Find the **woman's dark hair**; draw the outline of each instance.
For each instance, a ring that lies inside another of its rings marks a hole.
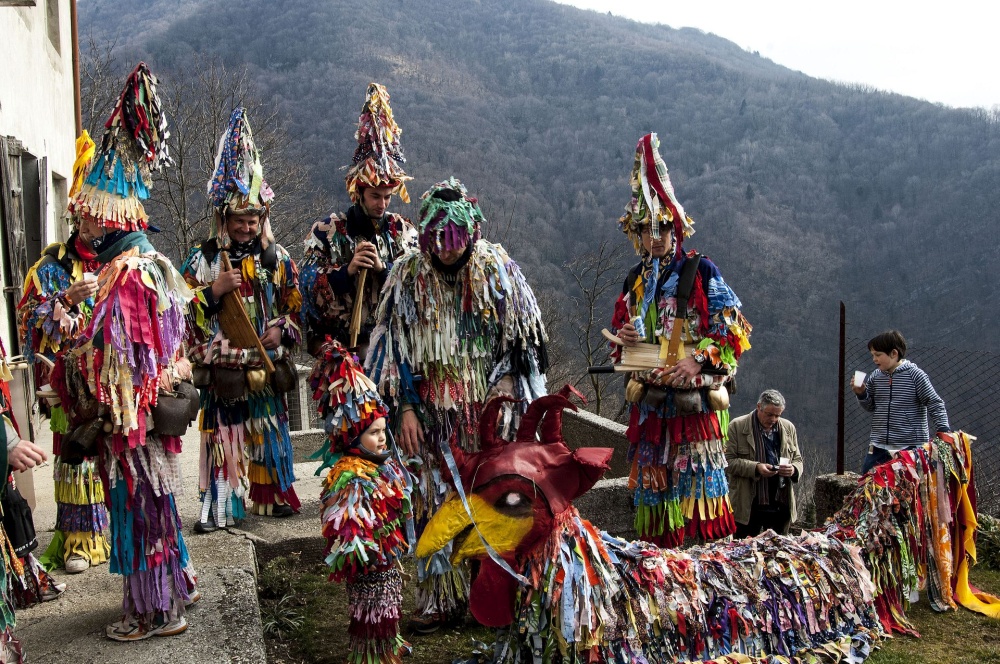
[[[892,349],[898,351],[898,359],[902,360],[905,357],[907,345],[905,340],[901,333],[895,330],[890,330],[877,335],[868,342],[868,350],[891,354]]]

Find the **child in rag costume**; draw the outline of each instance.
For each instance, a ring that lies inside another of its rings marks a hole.
[[[399,561],[408,548],[406,520],[410,512],[410,492],[407,485],[407,474],[388,444],[387,409],[379,397],[373,382],[365,376],[356,359],[338,342],[328,340],[321,348],[310,381],[329,440],[317,455],[322,454],[323,463],[317,474],[329,467],[321,498],[323,534],[327,541],[326,558],[331,580],[346,582],[350,616],[350,645],[349,664],[399,664],[401,655],[410,648],[400,635],[399,623],[402,600],[402,576]]]

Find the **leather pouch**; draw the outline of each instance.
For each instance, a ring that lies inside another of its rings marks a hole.
[[[207,365],[195,364],[192,369],[193,383],[194,387],[207,387],[211,385],[212,377],[211,367]]]
[[[665,402],[667,397],[667,389],[661,386],[653,385],[647,385],[646,390],[641,401],[649,407],[655,409],[660,409]]]
[[[191,410],[191,401],[188,395],[181,392],[165,392],[161,391],[158,395],[156,404],[152,409],[152,414],[154,425],[154,429],[158,434],[173,436],[180,436],[185,433],[191,420],[190,414]]]
[[[271,376],[272,385],[277,393],[284,393],[292,391],[297,387],[298,378],[296,369],[291,359],[286,356],[274,361],[274,371]]]
[[[213,390],[218,398],[229,401],[242,398],[246,395],[247,386],[245,372],[242,368],[227,368],[213,365],[212,369],[213,377]]]
[[[692,389],[688,390],[674,390],[673,395],[675,414],[681,416],[696,414],[702,412],[702,403],[701,390],[697,389]]]

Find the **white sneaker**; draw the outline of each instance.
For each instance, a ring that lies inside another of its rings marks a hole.
[[[65,560],[64,567],[66,572],[72,574],[81,573],[87,570],[90,566],[89,560],[77,554],[72,554]]]
[[[135,641],[142,640],[152,637],[165,637],[180,634],[188,629],[188,621],[182,616],[176,620],[156,626],[145,627],[136,618],[126,619],[106,626],[106,637],[118,641]]]

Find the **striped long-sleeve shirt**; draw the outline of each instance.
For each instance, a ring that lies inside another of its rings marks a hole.
[[[908,360],[903,360],[890,374],[878,369],[868,375],[865,381],[866,393],[857,396],[860,406],[873,413],[872,417],[870,443],[893,452],[912,446],[925,444],[930,438],[927,423],[929,414],[936,432],[951,431],[944,402],[936,392],[925,372]]]

